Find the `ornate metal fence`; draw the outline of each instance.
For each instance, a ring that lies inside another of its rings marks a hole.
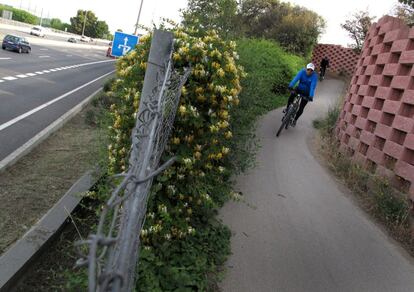
[[[180,73],[174,69],[172,64],[173,38],[172,34],[158,30],[154,32],[136,123],[132,133],[132,146],[129,158],[129,167],[127,172],[114,176],[122,181],[113,191],[111,197],[103,208],[100,220],[95,235],[90,235],[88,240],[79,243],[78,247],[81,254],[86,244],[88,250],[77,263],[81,265],[88,265],[89,291],[132,291],[135,285],[136,268],[139,257],[139,235],[144,222],[149,194],[153,178],[171,165],[175,160],[174,156],[159,168],[159,163],[172,128],[182,88],[190,73],[190,68]]]

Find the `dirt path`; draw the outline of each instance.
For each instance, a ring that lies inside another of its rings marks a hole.
[[[228,272],[221,288],[225,291],[316,291],[376,291],[414,291],[414,264],[411,258],[391,240],[345,195],[332,177],[316,160],[309,149],[307,141],[313,134],[312,121],[326,112],[330,104],[333,104],[343,88],[343,82],[336,80],[326,80],[319,86],[315,102],[309,105],[296,128],[283,132],[279,138],[275,139],[275,129],[279,126],[282,115],[281,110],[273,111],[262,118],[259,122],[257,132],[262,146],[257,156],[257,167],[246,174],[239,177],[237,187],[244,195],[245,203],[229,203],[223,208],[221,215],[225,223],[233,230],[232,247],[233,254],[227,264]]]

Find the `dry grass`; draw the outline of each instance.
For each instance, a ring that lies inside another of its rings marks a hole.
[[[17,163],[4,172],[0,174],[0,200],[1,204],[0,217],[0,254],[6,250],[9,246],[17,240],[53,206],[80,177],[95,164],[98,153],[99,130],[96,126],[90,125],[85,122],[86,113],[91,110],[87,108],[68,122],[65,126],[42,143]]]

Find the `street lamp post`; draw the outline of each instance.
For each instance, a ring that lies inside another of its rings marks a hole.
[[[84,20],[82,32],[82,36],[84,36],[85,28],[86,26],[87,12],[86,10],[84,13]]]
[[[135,26],[134,36],[135,35],[137,35],[138,31],[139,22],[141,14],[144,1],[145,0],[141,0],[141,2],[138,14],[137,19]]]

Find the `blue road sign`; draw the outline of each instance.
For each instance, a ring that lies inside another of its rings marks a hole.
[[[114,39],[112,45],[112,50],[111,52],[112,56],[119,57],[126,55],[128,52],[136,46],[139,40],[138,36],[134,35],[127,34],[120,32],[115,32]]]

